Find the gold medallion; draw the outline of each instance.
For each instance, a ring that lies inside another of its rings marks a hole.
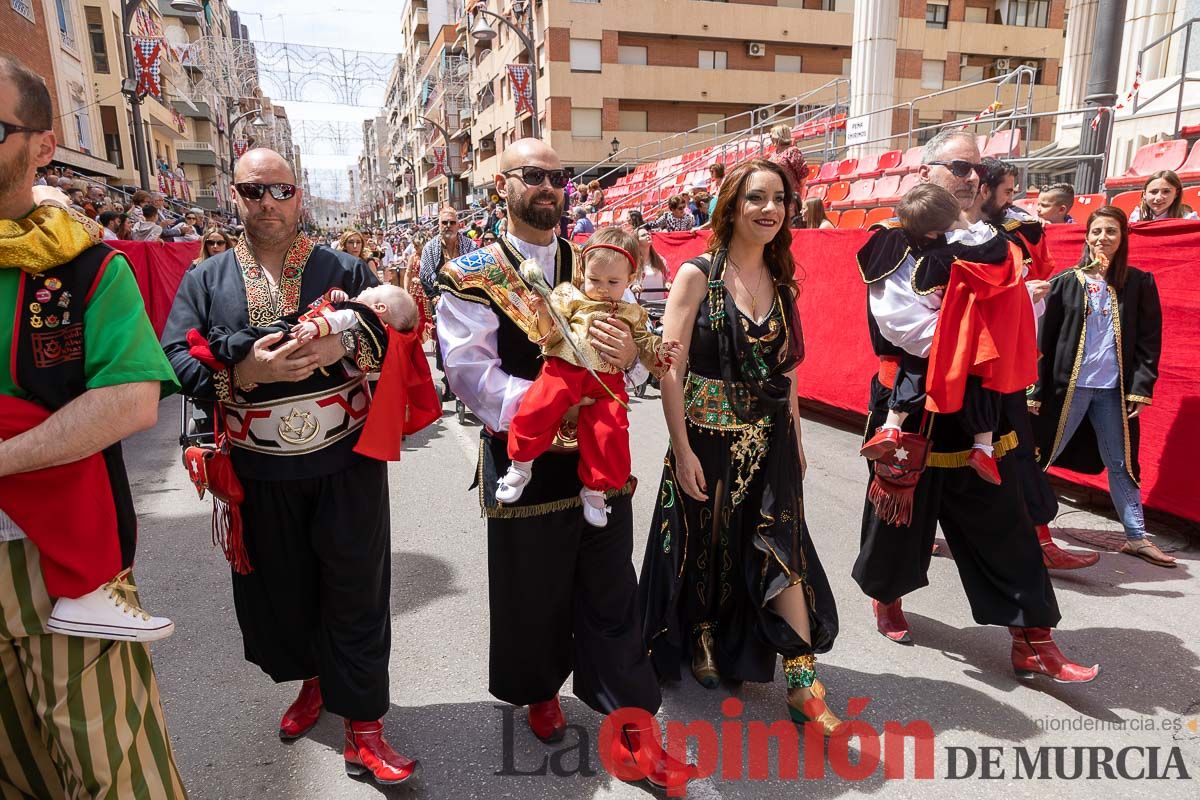
[[[40,316],[35,315],[30,318],[29,322],[31,327],[36,328],[40,328],[43,326],[43,322]]]
[[[319,421],[309,412],[294,408],[279,423],[278,432],[281,439],[290,444],[297,445],[303,445],[312,441],[317,435],[320,429]]]
[[[38,302],[32,302],[29,307],[30,312],[33,314],[40,314],[42,310],[42,305]]]

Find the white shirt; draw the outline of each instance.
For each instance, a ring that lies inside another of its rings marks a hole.
[[[102,238],[104,241],[117,240],[118,236],[112,231],[106,227],[102,227]]]
[[[532,381],[510,375],[502,370],[498,350],[498,333],[500,321],[491,307],[459,298],[443,291],[437,305],[437,333],[448,383],[455,394],[492,431],[506,431]],[[547,245],[530,244],[507,232],[506,238],[525,258],[535,260],[541,267],[547,283],[554,285],[558,239]],[[645,378],[645,368],[639,363],[627,373],[627,380],[639,382]],[[633,302],[633,295],[627,291],[625,300]]]

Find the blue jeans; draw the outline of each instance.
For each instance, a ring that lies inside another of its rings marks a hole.
[[[1146,535],[1144,517],[1139,487],[1126,471],[1122,399],[1119,388],[1103,389],[1076,387],[1058,451],[1054,455],[1055,460],[1085,418],[1089,419],[1095,432],[1102,460],[1106,467],[1111,497],[1128,539],[1142,539]]]

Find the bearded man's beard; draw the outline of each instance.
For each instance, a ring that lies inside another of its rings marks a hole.
[[[13,158],[6,162],[0,161],[0,197],[8,197],[25,188],[25,183],[28,179],[30,160],[27,149],[23,147],[18,147]]]
[[[562,216],[564,204],[564,198],[553,192],[547,192],[536,190],[528,190],[519,198],[509,198],[509,213],[521,221],[535,229],[545,231],[557,228]],[[535,201],[548,199],[554,201],[553,207],[542,207],[533,205]]]

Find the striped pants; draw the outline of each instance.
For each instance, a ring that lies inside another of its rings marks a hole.
[[[186,798],[171,750],[150,657],[144,644],[46,634],[43,625],[53,607],[41,575],[36,548],[28,539],[0,543],[0,798]]]

